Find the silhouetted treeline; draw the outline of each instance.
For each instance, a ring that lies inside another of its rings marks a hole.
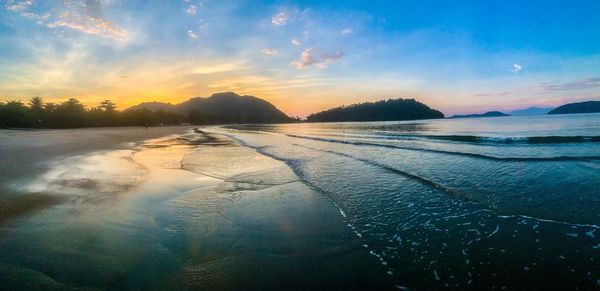
[[[405,99],[400,98],[396,99],[383,100],[375,102],[369,102],[334,108],[307,116],[307,121],[312,122],[333,122],[356,121],[384,121],[405,120],[428,119],[442,118],[445,116],[441,112],[433,109],[424,104],[412,99]]]
[[[266,113],[262,115],[252,114],[243,114],[239,112],[224,113],[223,110],[211,110],[221,114],[209,114],[204,107],[204,112],[199,109],[193,109],[186,115],[161,109],[153,110],[139,106],[122,111],[116,110],[116,106],[111,100],[104,100],[97,107],[87,108],[76,99],[72,98],[66,101],[57,104],[53,103],[46,103],[41,97],[32,97],[26,105],[20,101],[0,102],[0,128],[68,128],[91,127],[122,126],[141,126],[178,125],[184,123],[199,125],[243,123],[264,123],[283,120],[288,121],[300,121],[296,119],[291,119],[284,115],[285,119],[279,116]]]
[[[57,104],[53,103],[45,103],[41,97],[33,97],[27,104],[17,101],[0,102],[0,127],[9,128],[67,128],[90,127],[113,126],[144,126],[167,125],[177,125],[184,121],[183,117],[175,113],[158,110],[154,112],[146,109],[139,109],[123,111],[116,110],[116,105],[109,100],[104,100],[96,107],[88,109],[76,99],[72,98],[66,101]]]

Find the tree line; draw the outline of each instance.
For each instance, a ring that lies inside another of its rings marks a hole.
[[[442,118],[445,116],[441,112],[433,109],[424,104],[412,99],[405,99],[400,98],[394,99],[382,100],[374,102],[369,102],[337,107],[317,113],[312,114],[307,117],[307,122],[334,122],[357,121],[385,121],[429,119]]]
[[[87,108],[79,100],[72,98],[60,103],[46,103],[41,97],[32,97],[26,105],[20,101],[14,101],[0,102],[0,127],[7,128],[68,128],[91,127],[118,126],[145,126],[168,125],[176,125],[187,121],[185,117],[173,112],[166,112],[162,110],[152,111],[144,108],[131,110],[121,111],[116,110],[116,104],[109,100],[102,101],[97,107]]]

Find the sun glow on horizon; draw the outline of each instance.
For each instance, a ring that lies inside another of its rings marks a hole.
[[[33,96],[40,96],[53,103],[75,96],[88,106],[94,106],[103,99],[111,99],[122,109],[143,102],[179,103],[195,96],[206,97],[217,92],[230,91],[267,100],[289,115],[302,116],[331,107],[390,98],[414,98],[447,114],[524,108],[531,106],[555,106],[565,102],[600,98],[600,53],[600,39],[593,37],[600,33],[600,21],[591,13],[599,4],[588,2],[569,7],[551,4],[520,7],[516,4],[497,6],[492,14],[487,6],[472,2],[445,9],[446,3],[434,1],[440,9],[423,10],[410,3],[373,3],[366,5],[350,1],[342,8],[326,3],[319,5],[297,1],[293,3],[249,3],[238,1],[213,1],[189,0],[157,5],[134,1],[75,0],[55,3],[37,1],[1,0],[0,8],[0,101],[19,99],[24,101]],[[588,20],[587,28],[574,19],[551,11],[566,10],[577,12],[578,18]],[[506,27],[508,33],[498,40],[491,24]],[[534,14],[538,15],[536,21],[514,23],[511,19]],[[543,29],[545,24],[561,21],[561,29],[550,33]],[[474,21],[464,22],[465,13]],[[557,33],[565,41],[555,42]]]

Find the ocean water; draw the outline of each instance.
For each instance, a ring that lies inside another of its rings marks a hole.
[[[600,287],[600,114],[432,120],[401,122],[287,124],[283,125],[241,125],[207,129],[209,131],[226,135],[259,152],[287,164],[301,181],[328,199],[337,207],[347,226],[360,240],[364,250],[377,258],[398,289],[429,290],[440,288],[463,289],[569,289],[592,290]]]
[[[324,196],[305,185],[286,164],[259,153],[224,136],[183,127],[147,134],[158,129],[122,128],[25,132],[0,132],[0,149],[0,290],[7,290],[288,290],[349,290],[353,289],[380,290],[393,286],[383,266],[362,247],[360,241],[346,225],[343,218]]]

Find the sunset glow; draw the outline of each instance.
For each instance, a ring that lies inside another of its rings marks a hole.
[[[597,99],[600,85],[600,21],[597,16],[600,6],[594,1],[573,3],[570,7],[558,6],[552,1],[488,5],[411,2],[392,4],[387,1],[366,5],[361,1],[346,1],[334,4],[324,4],[317,1],[275,2],[194,0],[160,1],[68,0],[62,1],[2,0],[0,11],[0,101],[19,99],[24,101],[33,96],[42,96],[50,103],[76,97],[89,107],[104,99],[111,99],[122,109],[144,101],[181,102],[195,96],[208,96],[216,92],[232,91],[266,99],[291,116],[303,116],[332,106],[395,97],[416,98],[448,114],[497,109],[504,110],[533,106],[554,106],[573,101]]]

